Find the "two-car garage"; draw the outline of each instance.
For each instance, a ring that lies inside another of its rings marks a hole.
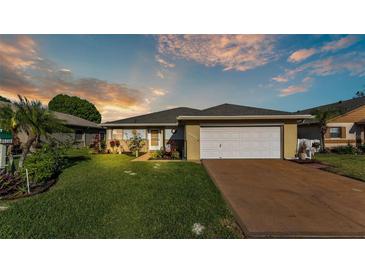
[[[205,126],[200,126],[200,158],[203,159],[278,159],[282,158],[282,140],[283,136],[282,131],[282,126],[232,126],[228,127],[224,126],[219,127]]]

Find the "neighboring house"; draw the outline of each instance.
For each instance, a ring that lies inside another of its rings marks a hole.
[[[295,157],[297,148],[297,121],[305,119],[310,119],[312,115],[302,114],[297,114],[281,111],[229,104],[224,104],[201,110],[183,107],[166,110],[101,124],[107,128],[107,144],[111,140],[120,140],[124,150],[128,150],[127,143],[134,129],[145,141],[144,151],[152,151],[160,149],[173,141],[178,144],[178,149],[182,154],[184,158],[190,160],[231,158],[236,159],[253,158],[290,159]]]
[[[94,142],[95,138],[99,138],[99,140],[105,140],[105,134],[106,130],[100,125],[90,121],[71,115],[58,112],[54,112],[57,118],[63,120],[66,126],[73,131],[69,133],[58,133],[53,135],[57,140],[62,141],[67,141],[73,144],[78,147],[88,147]]]
[[[347,100],[334,103],[304,110],[296,112],[296,114],[313,114],[319,110],[325,110],[334,111],[339,114],[328,120],[327,125],[328,129],[325,135],[325,145],[329,148],[339,146],[348,145],[348,144],[356,146],[364,144],[365,114],[365,97],[360,97]],[[312,119],[313,120],[305,120],[298,125],[298,138],[303,139],[316,139],[320,140],[320,128],[317,121]]]
[[[63,142],[67,142],[77,147],[86,147],[93,143],[97,135],[101,140],[105,140],[105,129],[100,125],[78,117],[71,115],[58,112],[53,112],[58,119],[62,120],[67,127],[71,129],[70,132],[64,133],[56,133],[52,135],[55,139]],[[18,135],[21,142],[25,142],[27,140],[27,136],[25,132],[20,132]],[[0,102],[0,107],[6,105],[12,105],[13,108],[14,105],[4,102]]]

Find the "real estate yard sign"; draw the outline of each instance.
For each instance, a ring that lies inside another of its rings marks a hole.
[[[8,145],[12,143],[12,136],[10,133],[6,132],[5,132],[0,129],[0,169],[3,168],[5,168],[6,160],[6,145]]]
[[[7,144],[11,144],[12,142],[12,137],[11,133],[3,131],[4,130],[0,129],[0,144],[6,145]]]

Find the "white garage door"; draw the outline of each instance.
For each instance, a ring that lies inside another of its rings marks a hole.
[[[201,159],[240,159],[281,158],[281,128],[277,126],[272,126],[268,127],[200,127],[200,155]]]

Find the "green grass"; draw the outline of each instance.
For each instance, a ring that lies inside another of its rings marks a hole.
[[[365,155],[343,155],[331,153],[326,154],[316,154],[316,159],[331,166],[328,170],[336,173],[354,178],[365,181]]]
[[[0,211],[0,238],[235,238],[240,237],[232,216],[221,196],[201,165],[193,163],[160,163],[159,168],[154,168],[155,163],[147,162],[132,162],[130,157],[123,155],[88,155],[84,153],[87,160],[78,162],[64,171],[60,176],[56,185],[48,192],[27,198],[10,202],[0,202],[0,205],[10,206],[6,211]],[[202,234],[198,236],[192,232],[193,223],[199,223],[205,226]],[[131,171],[137,174],[133,176],[123,171]],[[77,151],[71,155],[77,157]]]

